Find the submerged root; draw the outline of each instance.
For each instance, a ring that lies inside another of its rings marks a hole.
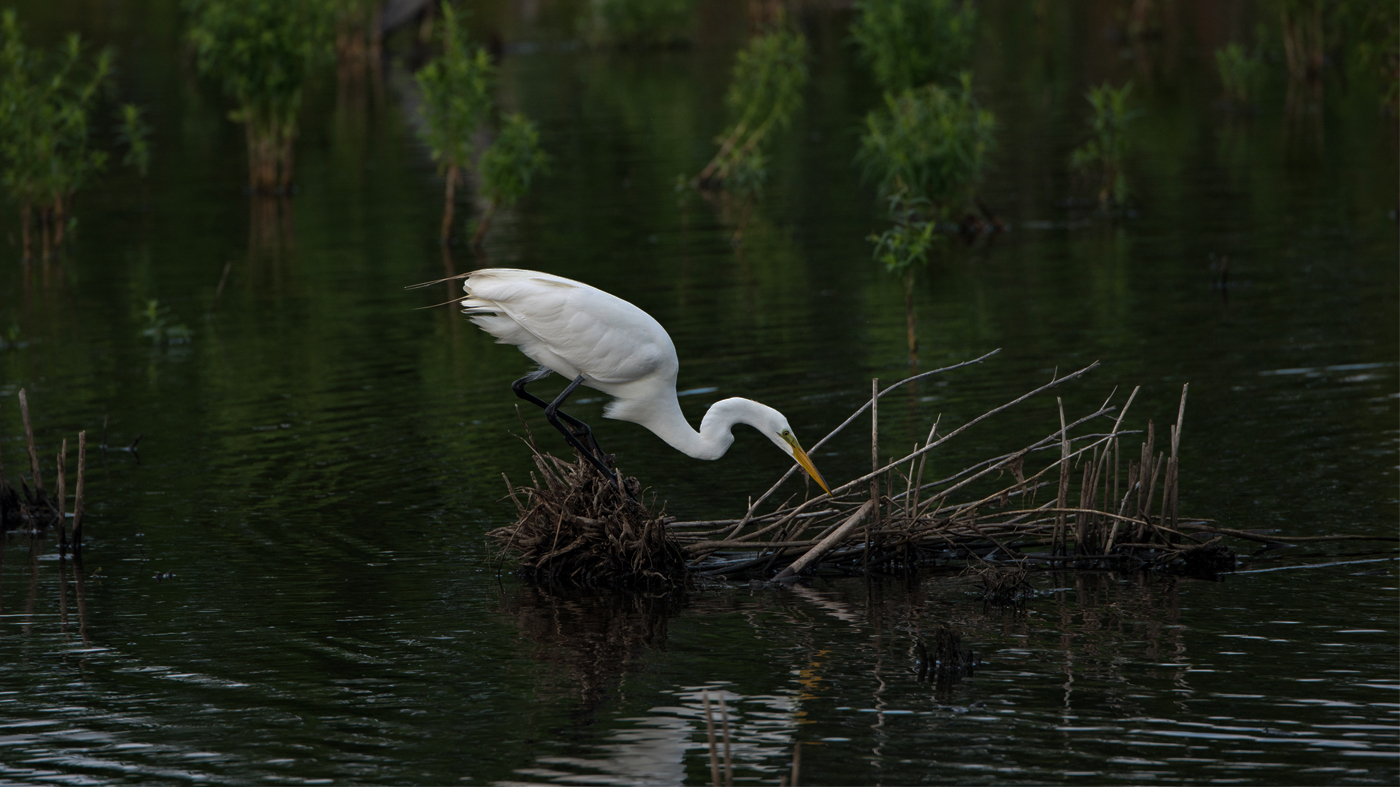
[[[1163,567],[1170,571],[1188,576],[1206,579],[1216,579],[1221,574],[1235,572],[1237,560],[1236,552],[1220,543],[1218,539],[1207,543],[1189,547],[1170,556],[1170,561]]]
[[[1007,567],[987,566],[977,573],[981,586],[982,599],[987,603],[996,606],[1005,606],[1017,608],[1023,608],[1030,597],[1034,596],[1034,590],[1029,580],[1029,573],[1024,567],[1018,566]]]
[[[960,633],[946,626],[939,625],[928,638],[918,637],[915,644],[917,678],[921,681],[929,681],[944,687],[950,687],[964,677],[972,675],[980,664],[980,658],[971,650],[963,647]]]
[[[666,588],[683,584],[686,571],[686,555],[667,530],[669,518],[653,513],[634,497],[641,495],[636,478],[622,478],[627,495],[581,456],[570,462],[540,452],[531,440],[530,444],[538,474],[532,473],[532,486],[509,487],[519,513],[516,523],[490,532],[488,536],[519,560],[518,573],[525,579],[545,584],[625,588]]]

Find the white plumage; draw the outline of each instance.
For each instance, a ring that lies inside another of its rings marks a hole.
[[[705,415],[698,432],[685,420],[676,395],[678,359],[669,335],[655,319],[633,304],[588,285],[551,274],[516,269],[483,269],[465,275],[464,288],[468,296],[460,303],[473,322],[502,343],[515,345],[528,357],[552,371],[615,397],[605,410],[606,417],[644,425],[676,449],[698,459],[718,459],[733,442],[732,425],[742,422],[758,429],[800,464],[826,490],[826,484],[794,437],[785,417],[771,407],[743,398],[726,399],[714,404]]]

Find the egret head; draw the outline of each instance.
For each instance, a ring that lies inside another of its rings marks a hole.
[[[799,443],[785,417],[775,411],[776,419],[765,428],[761,430],[781,449],[792,457],[828,495],[831,491],[820,473]]]

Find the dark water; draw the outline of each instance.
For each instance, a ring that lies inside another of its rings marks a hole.
[[[800,741],[803,783],[1394,783],[1400,772],[1396,562],[1384,544],[1358,543],[1243,554],[1242,572],[1215,582],[1136,574],[1039,574],[1026,611],[985,609],[970,584],[954,577],[819,582],[791,589],[713,588],[682,601],[541,592],[500,571],[483,533],[511,519],[502,473],[523,481],[529,466],[507,384],[530,366],[448,310],[413,311],[451,292],[404,292],[402,286],[480,264],[459,250],[446,260],[435,241],[441,186],[412,130],[403,65],[392,64],[382,85],[340,94],[331,78],[311,91],[294,200],[268,208],[242,196],[241,138],[214,91],[187,72],[173,2],[144,8],[54,2],[20,7],[37,38],[80,24],[89,37],[121,46],[121,92],[151,106],[157,156],[149,184],[116,174],[80,200],[78,240],[63,260],[22,268],[12,236],[0,274],[0,325],[22,343],[0,354],[0,449],[13,475],[24,453],[14,391],[27,388],[45,457],[81,429],[124,447],[140,433],[139,455],[94,452],[82,577],[48,545],[10,537],[0,578],[0,780],[15,782],[708,783],[702,693],[724,697],[732,716],[735,781],[776,783]],[[1066,370],[1099,360],[1103,367],[1062,392],[1070,412],[1092,409],[1114,389],[1141,385],[1138,416],[1173,421],[1181,384],[1192,384],[1183,445],[1181,510],[1235,527],[1396,535],[1397,357],[1396,123],[1375,113],[1375,84],[1331,79],[1314,111],[1290,116],[1279,80],[1249,117],[1220,111],[1210,52],[1255,21],[1234,8],[1184,6],[1162,39],[1136,54],[1112,37],[1113,6],[1064,7],[1041,24],[1018,2],[986,5],[977,79],[1002,125],[985,199],[1013,228],[993,241],[951,248],[917,283],[921,368],[1004,349],[993,361],[954,373],[883,409],[882,440],[912,446],[935,416],[958,424]],[[774,177],[734,248],[739,209],[676,196],[675,176],[699,170],[721,125],[725,73],[743,28],[738,6],[704,15],[702,46],[683,52],[599,54],[553,45],[549,9],[536,21],[488,6],[480,14],[521,46],[503,59],[499,101],[540,120],[554,168],[539,192],[497,219],[485,263],[543,269],[588,281],[639,303],[670,329],[682,359],[683,405],[693,420],[715,399],[745,394],[780,407],[810,443],[868,396],[869,380],[907,374],[901,285],[871,263],[865,235],[879,228],[878,205],[851,165],[859,117],[877,98],[846,49],[840,13],[803,17],[816,54],[806,112],[776,151]],[[734,515],[786,468],[782,457],[749,434],[719,463],[689,461],[631,424],[601,422],[601,439],[683,519]],[[1117,223],[1094,217],[1064,163],[1080,136],[1086,85],[1133,78],[1143,113],[1130,169],[1137,214]],[[1054,402],[1041,401],[985,424],[932,461],[950,471],[1055,429]],[[983,665],[952,685],[919,680],[913,642],[941,625],[956,629]],[[853,478],[868,463],[868,446],[852,434],[815,457],[830,480]],[[156,347],[142,333],[148,300],[194,334],[189,344]],[[597,424],[603,402],[576,407]],[[1224,287],[1210,265],[1229,257]]]

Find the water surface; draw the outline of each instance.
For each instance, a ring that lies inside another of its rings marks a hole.
[[[1242,552],[1242,571],[1215,582],[1146,574],[1039,574],[1026,611],[986,609],[968,581],[950,577],[823,580],[790,589],[713,587],[677,601],[526,587],[499,565],[483,534],[513,517],[502,474],[523,482],[530,467],[508,383],[531,367],[449,310],[413,311],[452,293],[402,287],[483,263],[435,243],[441,184],[413,131],[403,65],[391,62],[381,90],[339,96],[331,80],[311,92],[294,199],[268,208],[242,195],[241,137],[215,91],[185,71],[176,12],[157,7],[83,12],[86,34],[121,47],[122,90],[151,106],[157,155],[149,184],[116,173],[80,200],[77,242],[61,261],[0,266],[0,326],[14,326],[23,346],[0,353],[0,452],[17,469],[24,453],[14,391],[27,388],[43,455],[80,429],[140,452],[93,453],[82,586],[52,545],[7,540],[0,582],[0,778],[16,782],[702,783],[709,780],[702,695],[723,696],[733,718],[736,781],[775,783],[801,742],[804,783],[1395,783],[1399,754],[1395,561],[1382,543]],[[1192,384],[1182,448],[1182,511],[1239,528],[1394,536],[1397,512],[1396,124],[1376,114],[1370,86],[1329,82],[1314,116],[1289,117],[1278,82],[1253,116],[1220,111],[1209,52],[1253,23],[1233,10],[1211,25],[1196,11],[1146,53],[1123,52],[1091,5],[1035,25],[1019,2],[987,6],[977,84],[1002,126],[984,198],[1012,230],[971,246],[954,244],[917,282],[920,369],[1003,349],[993,360],[929,383],[882,410],[882,442],[912,446],[936,416],[955,426],[1065,371],[1099,360],[1102,368],[1060,392],[1071,414],[1140,384],[1136,418],[1173,422],[1182,383]],[[722,89],[743,19],[710,20],[703,43],[690,51],[599,53],[559,45],[544,21],[500,17],[514,46],[501,64],[500,102],[539,120],[554,166],[542,189],[496,220],[484,264],[537,268],[587,281],[642,305],[670,330],[682,360],[683,406],[693,421],[716,399],[746,395],[780,407],[809,444],[861,404],[871,383],[908,374],[901,284],[872,264],[865,236],[880,228],[879,206],[851,163],[860,116],[878,99],[845,46],[841,14],[804,16],[816,57],[806,111],[776,151],[773,180],[733,245],[739,210],[675,193],[675,176],[700,169],[723,122]],[[635,426],[600,420],[603,399],[584,396],[575,410],[678,517],[732,516],[787,468],[784,458],[750,433],[719,463],[690,461]],[[1141,136],[1130,163],[1135,213],[1117,222],[1096,216],[1064,163],[1081,136],[1086,85],[1129,78],[1139,86]],[[974,430],[930,461],[948,472],[1054,431],[1058,416],[1047,398]],[[913,643],[939,626],[955,628],[983,666],[953,685],[919,681]],[[815,457],[829,480],[852,478],[868,465],[870,449],[856,428]],[[194,334],[190,343],[160,347],[141,335],[150,298]],[[57,37],[80,4],[21,7],[35,35]]]

